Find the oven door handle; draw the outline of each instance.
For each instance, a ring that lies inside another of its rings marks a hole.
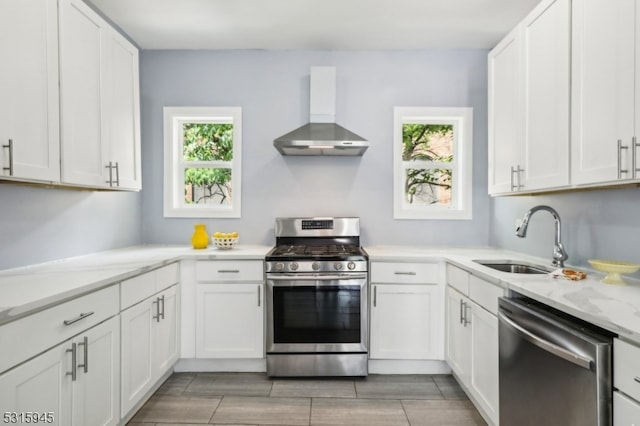
[[[289,274],[267,275],[267,280],[278,281],[293,281],[291,280],[300,281],[330,281],[350,279],[367,279],[367,273],[363,273],[361,274],[317,274],[311,275]]]

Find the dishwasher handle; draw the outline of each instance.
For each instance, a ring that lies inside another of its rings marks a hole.
[[[524,339],[538,347],[550,353],[589,371],[594,361],[581,355],[577,354],[539,337],[515,322],[510,318],[501,310],[498,312],[499,320],[514,330]]]

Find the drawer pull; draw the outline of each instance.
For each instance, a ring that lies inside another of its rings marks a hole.
[[[411,271],[407,272],[397,271],[393,273],[396,275],[402,275],[415,276],[416,274],[416,272]]]
[[[71,375],[72,381],[76,381],[77,378],[76,367],[77,346],[76,343],[72,343],[72,345],[71,349],[67,349],[66,352],[71,352],[71,372],[66,372],[67,376]]]
[[[75,323],[94,314],[93,310],[92,312],[82,313],[77,317],[73,319],[69,320],[64,320],[63,323],[67,326]]]
[[[638,383],[640,383],[640,377],[636,376],[635,378],[634,376],[634,381]]]
[[[218,270],[218,273],[238,273],[241,271],[237,269],[234,270]]]
[[[83,368],[84,372],[84,373],[88,373],[88,337],[84,335],[83,342],[77,344],[80,346],[83,346],[84,362],[83,364],[79,364],[78,363],[77,368]]]

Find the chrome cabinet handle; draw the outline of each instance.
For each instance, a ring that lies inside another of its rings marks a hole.
[[[637,138],[638,137],[634,136],[632,138],[631,150],[632,168],[632,177],[634,180],[637,176],[637,172],[640,171],[637,167],[637,158],[636,160],[637,153],[637,149],[638,145]]]
[[[471,307],[468,303],[465,302],[464,315],[464,327],[465,327],[469,324],[471,324],[471,321],[468,316],[468,310],[472,308]]]
[[[120,184],[119,179],[119,163],[117,162],[115,162],[115,169],[116,175],[115,186],[119,187]]]
[[[155,319],[157,323],[158,322],[160,321],[159,308],[159,300],[157,297],[156,300],[152,301],[152,305],[155,305],[156,307],[156,314],[152,316],[152,319]]]
[[[112,170],[113,168],[112,163],[110,160],[109,163],[105,168],[109,169],[109,179],[106,181],[104,181],[110,185],[108,186],[112,186],[113,179],[112,176]]]
[[[377,305],[377,286],[374,286],[374,290],[373,305],[375,308]]]
[[[587,358],[541,338],[518,324],[506,315],[503,311],[499,311],[498,316],[501,322],[515,331],[524,339],[536,346],[556,356],[585,369],[590,370],[593,362],[591,359]]]
[[[461,298],[460,301],[460,310],[459,314],[460,320],[460,324],[463,324],[464,322],[464,306],[465,304],[463,300]]]
[[[640,377],[636,376],[635,378],[634,376],[634,381],[638,383],[640,383]]]
[[[9,152],[9,166],[7,167],[3,167],[3,170],[9,172],[9,176],[13,176],[14,170],[14,161],[13,156],[14,146],[13,139],[8,139],[8,144],[4,145],[2,145],[3,148],[7,148]]]
[[[162,295],[159,299],[161,303],[162,308],[160,313],[159,314],[159,315],[164,321],[165,317],[165,295]]]
[[[402,275],[415,276],[416,274],[416,272],[410,271],[402,272],[404,271],[397,271],[393,273],[396,275]]]
[[[218,273],[238,273],[241,271],[237,269],[234,270],[218,270]]]
[[[83,364],[79,364],[78,363],[77,368],[83,368],[84,372],[84,373],[88,373],[88,337],[84,336],[83,341],[84,342],[78,343],[78,346],[83,346],[83,356],[84,354]]]
[[[630,147],[626,146],[622,146],[622,140],[618,138],[617,145],[618,153],[617,157],[618,173],[618,179],[622,179],[622,173],[627,174],[629,170],[625,169],[622,169],[622,150],[626,150]]]
[[[257,287],[257,306],[260,307],[261,305],[261,289],[259,284]]]
[[[76,381],[77,377],[76,368],[76,359],[77,348],[76,343],[72,343],[72,345],[71,349],[67,349],[66,352],[71,352],[71,358],[72,356],[71,362],[72,366],[71,367],[71,372],[66,372],[66,376],[71,376],[72,380],[72,381]]]
[[[90,312],[82,313],[81,312],[79,316],[73,319],[69,320],[64,320],[63,322],[65,326],[71,325],[94,314],[94,310]]]
[[[524,187],[525,186],[521,184],[521,174],[519,174],[525,170],[520,167],[520,165],[516,165],[518,166],[516,167],[511,166],[511,170],[510,183],[511,191],[517,191]],[[514,179],[514,174],[516,175],[516,179]]]

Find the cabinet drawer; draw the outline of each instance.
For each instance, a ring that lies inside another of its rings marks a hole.
[[[614,339],[614,346],[613,350],[614,358],[614,386],[626,394],[639,401],[640,401],[640,347],[638,347],[618,339]]]
[[[121,295],[120,295],[121,311],[153,295],[156,291],[156,278],[155,271],[151,271],[121,282]]]
[[[469,278],[469,297],[479,305],[495,315],[497,315],[498,309],[498,298],[504,296],[504,289],[472,275]]]
[[[614,426],[640,426],[640,404],[621,394],[620,392],[614,391],[613,394],[613,410]]]
[[[161,291],[179,282],[179,263],[177,262],[158,269],[154,271],[156,276],[156,292]]]
[[[0,351],[0,373],[87,329],[104,320],[118,314],[118,286],[114,285],[103,289],[52,307],[0,327],[0,346],[6,350]]]
[[[121,297],[120,295],[121,311],[179,282],[179,265],[177,262],[137,276],[121,282]]]
[[[197,282],[203,283],[212,282],[255,281],[263,282],[264,271],[263,261],[245,261],[239,260],[237,261],[197,261],[195,274]]]
[[[464,270],[449,264],[447,264],[446,269],[447,283],[454,288],[460,292],[465,295],[469,295],[469,280],[470,274]]]
[[[438,284],[438,269],[439,265],[436,263],[413,263],[391,262],[371,262],[371,282],[376,283],[407,283]]]

